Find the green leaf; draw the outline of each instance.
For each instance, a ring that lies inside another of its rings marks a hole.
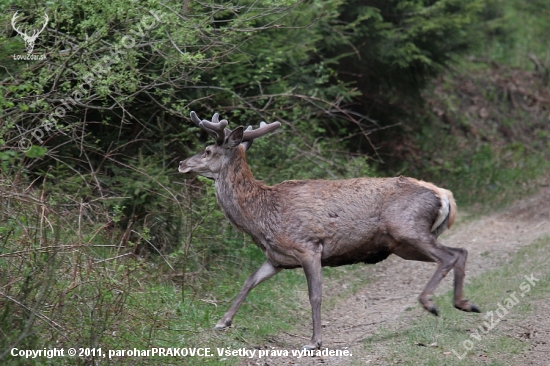
[[[25,156],[31,158],[39,158],[45,156],[47,149],[46,147],[37,146],[33,144],[29,150],[25,152]]]

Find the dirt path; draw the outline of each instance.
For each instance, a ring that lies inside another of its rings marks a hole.
[[[435,270],[435,264],[407,261],[391,255],[387,260],[374,265],[374,281],[350,297],[339,301],[333,309],[323,312],[323,348],[334,350],[350,350],[354,355],[355,361],[359,355],[361,365],[376,360],[378,356],[385,354],[384,349],[375,349],[371,354],[364,354],[361,341],[375,333],[381,324],[387,327],[399,325],[409,316],[429,316],[418,305],[417,298]],[[550,234],[550,188],[543,188],[538,195],[519,201],[505,210],[469,221],[463,220],[440,239],[446,246],[463,247],[469,251],[466,280],[496,266],[502,260],[521,247],[529,244],[542,236]],[[294,357],[276,357],[242,361],[246,365],[287,365],[291,364],[310,365],[342,365],[349,364],[349,357],[305,357],[298,360]],[[309,336],[311,331],[310,316],[302,320],[297,332],[301,337],[284,333],[274,336],[270,343],[265,346],[269,348],[294,350],[305,341],[301,336]],[[452,289],[452,274],[443,280],[436,293],[439,294]],[[475,293],[465,295],[475,301]]]

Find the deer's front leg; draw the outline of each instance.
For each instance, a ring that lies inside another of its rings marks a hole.
[[[308,344],[304,345],[302,349],[309,350],[319,349],[322,344],[321,315],[322,291],[322,280],[321,257],[320,253],[312,253],[302,259],[302,264],[307,280],[309,297],[312,309],[313,333],[311,340]]]
[[[252,289],[262,282],[270,278],[279,272],[280,272],[281,268],[277,268],[268,260],[262,264],[260,268],[250,275],[246,280],[238,295],[229,309],[215,326],[215,329],[221,330],[230,326],[233,318],[238,309],[246,297]]]

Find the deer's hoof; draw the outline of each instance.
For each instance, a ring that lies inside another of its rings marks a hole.
[[[231,321],[231,320],[221,320],[215,325],[214,329],[217,330],[224,330],[230,327],[232,322]]]
[[[302,347],[302,350],[308,351],[312,351],[317,350],[321,348],[322,342],[320,341],[313,342],[315,341],[309,341],[311,342],[307,344]]]
[[[470,302],[468,301],[470,300],[463,300],[458,304],[454,303],[454,307],[462,311],[469,312],[481,313],[480,309],[474,304]]]
[[[419,301],[424,308],[425,309],[432,314],[436,316],[440,315],[435,304],[431,299],[425,300],[424,301],[421,297],[419,300]]]
[[[438,315],[439,317],[439,314],[436,306],[434,304],[432,307],[425,309],[427,310],[432,314],[437,317]]]

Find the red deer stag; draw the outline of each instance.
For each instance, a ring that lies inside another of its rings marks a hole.
[[[249,235],[268,258],[260,268],[248,277],[232,305],[216,325],[217,330],[229,327],[241,303],[254,287],[285,269],[303,267],[307,280],[309,297],[312,309],[313,333],[311,340],[304,348],[310,350],[321,347],[322,266],[338,266],[362,262],[377,263],[387,258],[392,253],[404,259],[438,263],[436,271],[418,298],[422,306],[434,315],[439,314],[431,297],[436,287],[450,270],[454,269],[454,307],[467,312],[480,312],[477,306],[462,297],[467,255],[466,249],[446,247],[437,240],[438,236],[453,224],[456,213],[456,205],[451,192],[429,183],[406,177],[388,178],[361,178],[342,180],[316,180],[288,181],[271,186],[254,179],[244,154],[254,140],[280,127],[279,121],[269,124],[262,123],[258,129],[238,127],[232,131],[226,128],[228,122],[214,114],[212,121],[201,120],[191,111],[191,120],[217,141],[200,153],[179,163],[179,172],[204,176],[214,180],[217,201],[232,224]]]

